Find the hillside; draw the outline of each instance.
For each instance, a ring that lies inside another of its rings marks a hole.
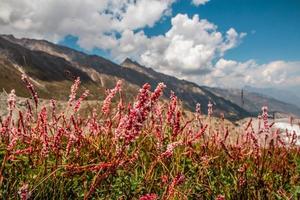
[[[1,74],[1,82],[0,87],[8,91],[13,88],[17,88],[17,94],[22,96],[26,95],[25,88],[21,87],[19,78],[22,71],[28,74],[33,81],[40,92],[40,96],[44,98],[50,98],[54,97],[64,99],[68,97],[69,88],[75,76],[80,76],[84,87],[90,89],[93,96],[89,98],[96,99],[101,99],[104,94],[105,88],[112,88],[118,79],[124,80],[124,92],[129,97],[133,97],[137,88],[147,82],[154,88],[159,82],[163,82],[167,85],[165,97],[169,97],[171,89],[183,102],[184,106],[192,110],[195,108],[196,103],[201,103],[203,112],[206,113],[208,101],[212,101],[216,105],[215,110],[216,116],[223,111],[228,119],[237,119],[243,117],[249,116],[249,113],[235,104],[225,99],[214,94],[206,88],[197,85],[193,83],[172,77],[141,66],[139,64],[127,59],[122,63],[123,67],[101,57],[93,55],[88,55],[78,51],[42,40],[24,39],[18,39],[10,35],[2,35],[0,38],[0,59],[2,73]],[[130,64],[136,66],[136,68],[124,67]],[[13,76],[8,75],[13,73]],[[136,70],[139,68],[143,70]]]

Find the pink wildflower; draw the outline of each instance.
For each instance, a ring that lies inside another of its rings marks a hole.
[[[69,100],[68,102],[69,106],[73,106],[72,105],[76,98],[76,94],[80,84],[80,77],[76,77],[78,78],[74,81],[74,83],[71,87],[71,91],[69,96]]]
[[[154,91],[151,95],[151,105],[152,105],[157,102],[158,99],[162,96],[163,92],[163,89],[167,86],[163,83],[159,83],[155,90]]]
[[[47,111],[46,107],[43,107],[39,115],[39,121],[38,126],[40,134],[40,136],[42,140],[43,144],[42,145],[42,149],[41,153],[42,157],[47,157],[50,149],[49,148],[48,128],[47,119]]]
[[[154,200],[158,199],[158,196],[156,194],[152,193],[153,194],[147,194],[139,198],[139,200]]]
[[[37,108],[38,104],[38,96],[36,91],[32,83],[30,82],[28,77],[24,74],[22,74],[22,79],[25,84],[27,88],[30,92],[33,98],[35,103],[35,107]]]
[[[263,106],[262,109],[262,117],[264,125],[264,131],[267,132],[269,131],[268,116],[268,107],[267,106]]]
[[[29,185],[27,184],[23,184],[19,189],[18,193],[19,195],[21,200],[28,200],[30,198]]]
[[[11,114],[16,105],[16,99],[15,90],[13,89],[8,96],[7,102],[8,104],[8,110],[10,114]]]
[[[196,114],[201,115],[201,105],[202,104],[198,103],[196,105],[196,111],[195,109],[196,113]]]
[[[85,90],[85,91],[76,102],[74,109],[74,112],[77,112],[79,109],[81,105],[81,103],[89,94],[89,90]]]
[[[113,97],[118,93],[116,92],[120,92],[121,90],[122,82],[123,81],[119,80],[116,85],[114,89],[108,90],[108,94],[105,99],[103,103],[102,110],[102,111],[104,114],[108,114],[110,112],[110,108]]]
[[[18,155],[31,154],[33,150],[33,148],[32,147],[28,147],[28,148],[20,150],[16,150],[14,153],[14,155]]]
[[[177,138],[175,137],[179,134],[180,128],[180,124],[181,112],[178,110],[177,109],[174,121],[173,128],[172,137],[175,138]]]
[[[167,147],[166,151],[161,154],[161,158],[168,158],[172,156],[173,154],[174,149],[178,146],[183,144],[182,143],[181,141],[176,141],[178,142],[174,142],[172,143],[167,145]]]
[[[171,199],[173,197],[174,193],[175,186],[182,184],[185,180],[185,176],[182,174],[177,174],[175,178],[174,178],[172,182],[167,189],[168,192],[167,195],[168,198],[166,199]]]
[[[125,115],[121,118],[120,122],[116,130],[115,129],[115,134],[116,138],[124,139],[126,144],[128,144],[133,141],[137,138],[142,127],[143,122],[145,121],[148,114],[150,110],[150,100],[149,95],[150,85],[146,83],[140,90],[139,95],[138,93],[137,99],[133,107],[129,109],[129,114]]]
[[[225,200],[225,196],[223,195],[218,195],[216,198],[216,200]]]
[[[163,175],[162,177],[161,175],[161,180],[163,184],[167,184],[169,180],[168,176],[167,175]]]
[[[153,118],[155,125],[154,124],[155,132],[155,137],[156,137],[158,141],[157,146],[159,148],[161,148],[162,143],[163,139],[163,130],[162,132],[163,121],[162,110],[161,106],[157,105],[156,107],[155,105],[154,112],[154,120]]]
[[[168,124],[172,124],[174,120],[175,111],[177,106],[177,98],[174,93],[175,92],[171,91],[170,101],[167,114],[167,120]]]

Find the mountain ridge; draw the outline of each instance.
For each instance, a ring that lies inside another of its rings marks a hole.
[[[98,95],[105,94],[105,88],[113,88],[118,79],[124,80],[124,90],[127,95],[132,98],[134,97],[138,88],[147,82],[154,88],[160,82],[164,82],[167,86],[165,93],[165,98],[169,97],[171,91],[174,91],[177,96],[182,100],[184,106],[190,110],[194,110],[196,103],[201,103],[203,112],[207,114],[206,106],[210,100],[216,105],[215,110],[216,116],[223,112],[227,118],[234,120],[252,115],[250,113],[236,104],[220,96],[215,95],[209,88],[203,87],[191,82],[157,72],[150,68],[145,67],[134,61],[127,59],[119,65],[111,61],[96,55],[89,55],[79,51],[43,40],[39,40],[24,38],[18,39],[13,36],[1,35],[0,49],[1,55],[9,55],[8,58],[2,58],[2,62],[9,62],[11,66],[10,71],[15,68],[15,63],[31,77],[36,81],[44,85],[44,88],[38,88],[42,92],[41,96],[48,97],[50,93],[56,97],[63,97],[68,96],[69,88],[75,76],[82,76],[83,86]],[[66,71],[70,71],[71,79],[66,75]],[[7,87],[4,83],[0,83],[0,87]],[[3,64],[2,69],[8,71],[7,66],[5,69]],[[95,96],[90,98],[100,99]]]

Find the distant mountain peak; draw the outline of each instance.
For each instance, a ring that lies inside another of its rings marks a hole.
[[[137,63],[131,59],[132,58],[126,57],[122,63]]]
[[[154,78],[152,72],[155,71],[151,68],[148,68],[144,66],[143,66],[137,62],[132,60],[133,59],[127,58],[120,64],[123,67],[131,69],[143,74],[144,74],[152,78]]]
[[[126,67],[130,68],[130,66],[135,68],[150,69],[142,65],[136,61],[135,61],[132,59],[127,57],[120,65],[124,67]]]

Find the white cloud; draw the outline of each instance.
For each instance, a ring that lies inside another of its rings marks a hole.
[[[222,58],[217,61],[211,73],[201,77],[201,82],[205,84],[216,86],[236,88],[238,87],[242,87],[246,85],[250,85],[263,88],[268,87],[286,88],[300,86],[300,61],[290,62],[283,61],[281,60],[277,61],[273,61],[266,64],[257,64],[254,60],[250,60],[245,62],[239,62],[231,60],[226,60]],[[192,78],[194,81],[197,79],[197,75]]]
[[[13,34],[19,37],[28,37],[45,39],[56,42],[62,39],[69,34],[79,37],[79,45],[84,48],[91,49],[95,47],[106,48],[112,48],[117,44],[115,34],[117,32],[122,32],[128,29],[134,30],[148,26],[151,27],[164,16],[170,13],[170,7],[175,0],[87,0],[83,1],[79,0],[21,0],[0,0],[1,4],[0,9],[0,27],[1,33]]]
[[[228,30],[226,34],[217,31],[217,26],[204,19],[200,19],[198,15],[195,15],[191,18],[183,14],[178,14],[171,19],[172,28],[164,35],[148,38],[144,36],[140,43],[135,43],[136,49],[143,50],[138,52],[141,54],[137,56],[137,60],[144,64],[162,72],[177,76],[178,77],[183,77],[187,74],[198,72],[206,72],[212,68],[213,60],[220,57],[222,55],[228,50],[236,46],[244,34],[242,33],[238,33],[232,28]],[[144,35],[143,33],[138,33],[132,36],[132,37]]]
[[[194,4],[196,6],[203,5],[210,1],[211,0],[192,0],[192,4]]]
[[[174,1],[168,0],[159,1],[157,0],[141,0],[134,4],[129,4],[127,10],[123,13],[121,21],[117,20],[116,27],[117,27],[121,30],[128,29],[132,30],[143,27],[147,26],[152,27],[164,14],[168,14],[170,8],[170,4]]]

